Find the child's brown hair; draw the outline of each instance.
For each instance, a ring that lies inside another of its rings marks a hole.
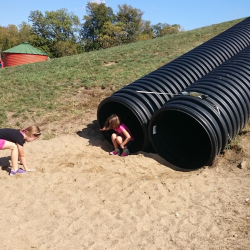
[[[30,136],[35,135],[33,136],[37,137],[41,135],[41,131],[38,126],[33,125],[31,126],[30,126],[27,128],[23,130],[22,130],[26,135]]]
[[[102,129],[102,130],[106,130],[119,128],[121,123],[119,117],[115,114],[113,114],[109,117],[108,117],[105,123],[103,128]]]

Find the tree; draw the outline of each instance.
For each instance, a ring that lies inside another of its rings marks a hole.
[[[125,37],[127,36],[126,31],[124,31],[124,26],[126,26],[122,23],[116,23],[106,22],[103,27],[102,32],[99,36],[98,40],[100,44],[101,48],[103,48],[103,49],[112,47],[116,46],[121,45]]]
[[[46,18],[48,34],[49,38],[55,41],[72,41],[76,42],[77,41],[77,37],[76,33],[78,32],[78,28],[80,24],[79,18],[75,15],[73,13],[69,13],[68,14],[67,9],[59,9],[61,10],[53,11],[48,11],[44,12],[46,13],[45,19]]]
[[[69,56],[71,55],[78,54],[77,47],[76,43],[73,43],[69,41],[59,41],[55,43],[54,47],[53,47],[55,51],[54,54],[57,57]]]
[[[29,21],[32,22],[32,26],[31,28],[33,33],[39,37],[48,39],[49,34],[46,19],[44,15],[40,11],[36,10],[37,11],[31,11],[29,17]]]
[[[161,23],[159,23],[157,24],[152,26],[154,34],[155,34],[155,37],[160,37],[170,34],[178,33],[181,29],[181,26],[177,24],[171,25],[164,23],[165,24]]]
[[[152,26],[151,27],[151,22],[149,21],[142,21],[141,27],[140,28],[140,32],[139,39],[140,41],[145,40],[151,39],[155,37]]]
[[[1,27],[0,25],[0,46],[2,51],[6,50],[10,48],[19,44],[20,42],[19,36],[18,27],[14,25],[9,25],[6,27]]]
[[[26,41],[30,41],[32,39],[31,36],[32,38],[31,30],[31,26],[25,22],[23,22],[18,26],[19,34],[19,40],[22,42]]]
[[[67,50],[67,54],[71,52],[75,55],[75,51],[72,47],[77,47],[77,42],[79,42],[79,37],[78,35],[80,22],[78,17],[72,13],[69,13],[65,8],[55,11],[46,11],[44,16],[40,11],[36,10],[37,11],[31,11],[29,18],[29,21],[32,22],[31,30],[33,34],[33,45],[39,48],[45,52],[49,54],[49,56],[53,57],[57,57],[62,54],[62,51],[57,52],[56,50],[61,46],[65,48],[65,46],[70,45],[72,48]],[[75,44],[75,46],[72,45]]]
[[[99,41],[98,42],[99,35],[103,32],[103,28],[105,23],[113,23],[115,16],[113,12],[112,8],[108,7],[103,3],[99,4],[94,2],[88,2],[86,7],[86,11],[87,15],[84,16],[83,20],[85,21],[82,27],[81,34],[81,35],[84,40],[85,46],[85,50],[88,51],[96,49],[98,49],[101,47]]]
[[[143,24],[142,19],[143,12],[139,9],[133,8],[132,6],[125,4],[123,5],[118,5],[119,10],[117,14],[117,22],[120,22],[124,24],[125,26],[124,30],[127,34],[127,36],[125,40],[124,41],[125,43],[134,42],[138,40],[140,34],[140,30],[142,25]]]

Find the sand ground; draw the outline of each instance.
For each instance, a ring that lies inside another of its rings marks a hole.
[[[10,177],[7,173],[10,165],[10,154],[8,150],[0,151],[1,214],[0,219],[0,249],[7,250],[49,249],[58,250],[76,250],[80,249],[93,250],[161,250],[176,249],[180,250],[203,249],[234,249],[245,250],[250,249],[250,136],[249,132],[239,138],[240,145],[237,149],[226,150],[224,154],[218,157],[216,163],[211,167],[206,167],[193,171],[182,171],[171,165],[156,154],[141,152],[127,157],[109,156],[108,152],[112,149],[111,145],[102,138],[96,119],[96,115],[92,113],[85,119],[79,120],[76,124],[67,123],[54,138],[47,140],[41,139],[25,145],[25,152],[28,159],[29,167],[36,168],[36,172]],[[44,133],[50,131],[52,127],[40,125]]]

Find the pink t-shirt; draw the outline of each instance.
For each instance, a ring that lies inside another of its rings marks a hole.
[[[131,138],[131,141],[135,140],[134,139],[129,129],[125,124],[121,124],[119,128],[115,129],[113,129],[121,135],[123,135],[123,132],[121,132],[125,129],[129,134]]]

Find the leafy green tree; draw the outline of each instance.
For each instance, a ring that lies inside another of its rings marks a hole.
[[[103,3],[99,4],[94,2],[88,2],[86,7],[86,11],[87,15],[84,16],[83,19],[85,21],[82,26],[81,33],[81,37],[83,38],[85,46],[85,50],[88,51],[92,50],[99,49],[101,46],[98,40],[99,36],[103,31],[104,24],[107,23],[113,23],[115,16],[113,12],[112,8],[108,7]]]
[[[29,40],[30,44],[44,52],[48,54],[50,58],[56,57],[55,52],[53,48],[54,44],[55,44],[54,41],[46,39],[45,37],[40,37],[39,35],[33,34],[32,35]]]
[[[32,25],[31,29],[34,34],[42,38],[46,38],[46,40],[49,36],[49,35],[46,18],[40,11],[36,10],[37,11],[31,11],[29,16],[29,20],[32,24]]]
[[[146,40],[151,39],[155,37],[152,26],[150,21],[142,21],[141,28],[140,26],[140,31],[139,40]]]
[[[101,48],[107,48],[115,46],[122,44],[151,39],[158,36],[163,36],[167,34],[177,33],[180,29],[180,25],[173,25],[163,24],[151,25],[150,21],[146,21],[142,20],[143,13],[140,9],[134,8],[131,6],[126,4],[122,5],[118,5],[119,12],[115,15],[110,7],[107,7],[104,2],[100,4],[93,2],[88,2],[86,9],[87,15],[83,17],[84,22],[82,26],[81,35],[83,42],[85,51],[97,50]]]
[[[33,45],[48,53],[52,57],[57,57],[63,54],[62,51],[56,51],[61,45],[63,49],[68,45],[70,45],[72,49],[68,49],[66,54],[70,53],[75,54],[75,51],[72,46],[76,48],[79,41],[79,28],[80,22],[78,17],[72,13],[69,13],[65,8],[55,11],[46,11],[44,16],[39,10],[31,11],[29,18],[29,21],[32,23],[31,30],[33,34]],[[57,45],[60,44],[60,46]]]
[[[18,27],[14,25],[11,24],[6,27],[1,27],[0,25],[0,47],[2,51],[6,50],[10,48],[19,44],[20,43]]]
[[[112,47],[117,46],[122,44],[124,39],[127,35],[125,30],[124,32],[124,26],[126,26],[122,23],[114,23],[108,22],[103,25],[102,33],[100,34],[99,35],[98,41],[100,45],[103,49]]]
[[[124,39],[124,43],[134,42],[138,40],[140,34],[140,30],[143,22],[142,23],[142,18],[143,12],[139,9],[133,8],[132,6],[125,4],[123,5],[118,5],[119,10],[116,16],[117,16],[117,22],[120,22],[124,24],[125,26],[124,30],[127,34],[127,36],[125,40]]]
[[[178,33],[181,27],[179,27],[181,26],[176,24],[174,25],[165,25],[160,32],[160,36],[164,36],[170,34]]]
[[[61,10],[53,11],[48,11],[44,12],[46,13],[45,19],[46,17],[47,26],[49,38],[55,41],[68,41],[68,40],[77,42],[77,37],[76,33],[78,32],[79,24],[80,26],[80,21],[78,17],[72,13],[68,13],[66,9],[59,9]]]
[[[24,22],[22,22],[19,26],[18,24],[19,35],[19,39],[21,42],[28,41],[30,42],[32,39],[31,27],[28,23]]]
[[[171,34],[178,33],[180,30],[181,32],[181,26],[177,24],[171,25],[164,23],[159,23],[157,24],[152,26],[154,34],[155,34],[155,37],[160,37]]]
[[[9,25],[6,27],[1,27],[0,25],[0,49],[3,51],[18,45],[25,41],[31,41],[32,36],[30,30],[31,32],[31,26],[24,22],[21,23],[23,24],[18,25],[18,27],[14,25]]]
[[[78,54],[77,47],[76,43],[72,43],[71,41],[59,41],[55,43],[54,47],[53,47],[55,51],[54,53],[56,57],[70,56],[71,55]]]

